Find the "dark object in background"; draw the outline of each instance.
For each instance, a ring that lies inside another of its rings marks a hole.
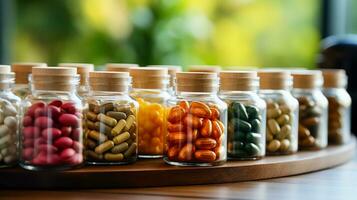
[[[345,69],[348,76],[349,77],[347,90],[351,96],[352,100],[352,131],[357,136],[357,123],[353,123],[357,120],[357,35],[347,35],[345,36],[331,36],[323,40],[321,44],[321,51],[317,63],[319,67],[324,69],[328,68]]]

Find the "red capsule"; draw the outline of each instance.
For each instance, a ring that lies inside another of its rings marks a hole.
[[[23,130],[23,136],[25,139],[34,138],[38,137],[40,134],[40,129],[38,127],[28,126],[29,127],[24,127]]]
[[[33,158],[34,150],[33,148],[24,148],[22,151],[22,159],[27,160],[31,160]]]
[[[54,143],[54,146],[59,147],[57,148],[63,149],[67,148],[72,147],[73,143],[73,140],[71,138],[67,137],[62,137],[58,138]]]
[[[43,139],[55,139],[61,136],[62,133],[61,130],[60,130],[56,128],[47,128],[43,130],[41,134],[43,135],[41,136],[45,138]]]
[[[42,116],[35,119],[35,126],[42,129],[52,127],[53,125],[53,120],[51,118],[44,116]]]
[[[36,109],[41,107],[45,107],[46,104],[44,102],[40,101],[40,102],[35,103],[31,106],[29,107],[26,113],[27,117],[28,116],[34,117],[35,115],[35,111]]]
[[[72,129],[70,126],[63,126],[65,127],[61,127],[61,131],[63,136],[65,136],[69,137],[71,135]]]
[[[53,100],[53,101],[48,104],[51,105],[58,107],[61,107],[63,103],[62,102],[61,100]]]
[[[76,154],[75,150],[74,150],[71,148],[67,148],[63,150],[60,154],[61,161],[62,160],[64,161],[70,158]]]
[[[25,127],[34,125],[33,124],[33,122],[32,117],[28,116],[24,116],[23,121],[23,126]]]
[[[74,103],[72,102],[68,102],[66,103],[65,103],[61,106],[62,110],[63,110],[67,113],[71,114],[75,114],[77,110]]]
[[[67,126],[78,127],[80,123],[79,119],[75,115],[71,114],[63,114],[59,117],[59,121],[62,125]]]

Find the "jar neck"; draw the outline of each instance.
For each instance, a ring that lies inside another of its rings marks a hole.
[[[64,91],[60,90],[50,90],[36,89],[32,89],[32,91],[31,91],[34,96],[37,96],[47,94],[54,94],[63,95],[67,95],[72,96],[70,95],[74,95],[78,94],[76,93],[77,91],[75,87],[74,87],[72,88],[71,89],[71,90]]]
[[[194,96],[210,97],[214,97],[218,95],[217,92],[218,91],[206,92],[192,92],[180,91],[176,91],[176,95],[179,96],[187,97]]]
[[[89,96],[129,96],[129,91],[127,90],[125,91],[119,91],[121,92],[113,91],[90,91]]]

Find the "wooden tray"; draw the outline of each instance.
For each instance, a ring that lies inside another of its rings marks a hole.
[[[355,138],[351,143],[341,146],[331,146],[326,149],[320,151],[304,152],[300,152],[294,155],[267,157],[261,160],[255,161],[229,161],[225,165],[212,167],[178,167],[166,165],[161,159],[153,160],[141,160],[132,165],[118,166],[87,166],[83,168],[69,171],[45,172],[37,172],[24,170],[19,168],[5,169],[0,169],[0,184],[1,188],[44,188],[49,189],[70,188],[74,189],[79,188],[108,188],[131,187],[168,186],[235,182],[263,179],[295,175],[324,169],[339,165],[351,159],[355,150]]]

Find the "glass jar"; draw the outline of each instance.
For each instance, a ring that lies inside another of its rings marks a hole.
[[[176,96],[169,101],[169,109],[167,127],[168,132],[166,141],[167,151],[164,158],[165,162],[172,165],[185,166],[209,166],[223,164],[226,160],[227,111],[227,105],[217,95],[219,83],[217,74],[213,73],[195,72],[180,72],[176,74]]]
[[[79,77],[76,73],[76,68],[56,67],[34,67],[30,79],[32,94],[28,96],[22,101],[21,112],[21,132],[20,147],[21,149],[20,164],[23,168],[31,170],[62,169],[66,169],[76,167],[84,163],[83,152],[82,103],[76,92],[76,89],[79,81]]]
[[[293,90],[292,92],[299,102],[299,126],[298,130],[299,134],[299,149],[304,150],[316,150],[324,148],[327,146],[328,137],[327,133],[328,129],[328,102],[326,98],[323,94],[320,88],[322,87],[323,80],[322,76],[321,71],[313,70],[302,70],[298,71],[295,71],[292,73],[294,81],[293,84]]]
[[[299,109],[298,101],[291,95],[290,91],[292,83],[292,79],[290,74],[288,71],[270,70],[262,70],[257,73],[260,78],[260,96],[265,100],[267,105],[266,124],[266,151],[267,155],[276,155],[291,154],[297,152],[298,148],[298,107]]]
[[[229,158],[243,160],[252,160],[259,159],[265,156],[265,146],[266,114],[266,106],[265,101],[258,96],[257,91],[259,87],[259,79],[256,72],[250,71],[222,71],[220,74],[220,98],[224,100],[228,105],[228,147],[227,152]]]
[[[90,72],[94,70],[94,66],[93,64],[85,63],[59,63],[59,66],[62,67],[72,67],[77,68],[77,72],[80,76],[80,80],[79,84],[77,88],[77,92],[78,94],[81,98],[85,98],[86,95],[88,95],[89,91],[88,77]]]
[[[139,67],[139,65],[138,64],[126,63],[108,63],[104,66],[106,66],[106,71],[124,72],[130,72],[130,69],[134,67]]]
[[[0,65],[0,168],[12,166],[16,164],[18,160],[18,153],[17,149],[18,145],[18,122],[19,112],[18,114],[21,99],[13,93],[12,93],[11,89],[14,83],[14,79],[15,75],[11,70],[10,66],[6,65]]]
[[[130,77],[128,72],[90,72],[89,77],[89,81],[91,90],[86,100],[87,105],[84,113],[85,119],[85,135],[84,143],[86,146],[86,159],[87,163],[97,165],[103,164],[110,165],[128,164],[136,161],[137,157],[137,114],[138,104],[129,96],[128,91],[130,83]]]
[[[182,67],[181,66],[171,65],[150,65],[146,67],[163,67],[168,69],[168,73],[170,77],[170,82],[168,87],[168,91],[171,96],[175,95],[175,81],[176,73],[182,71]]]
[[[139,68],[131,68],[130,73],[133,79],[133,88],[130,95],[139,102],[138,121],[138,149],[139,157],[144,158],[158,158],[163,156],[164,152],[164,147],[166,132],[167,132],[166,128],[167,102],[170,97],[167,87],[168,87],[169,79],[168,73],[166,68],[141,67]]]
[[[29,86],[28,79],[29,74],[31,74],[32,67],[45,67],[48,65],[45,63],[15,63],[11,65],[11,69],[15,74],[15,85],[12,90],[16,96],[21,97],[19,98],[23,99],[31,93],[31,90]]]
[[[327,97],[328,103],[328,144],[344,144],[350,141],[351,135],[351,99],[350,95],[346,92],[347,80],[347,76],[344,70],[340,69],[327,69],[322,71],[324,79],[324,85],[323,94]]]

